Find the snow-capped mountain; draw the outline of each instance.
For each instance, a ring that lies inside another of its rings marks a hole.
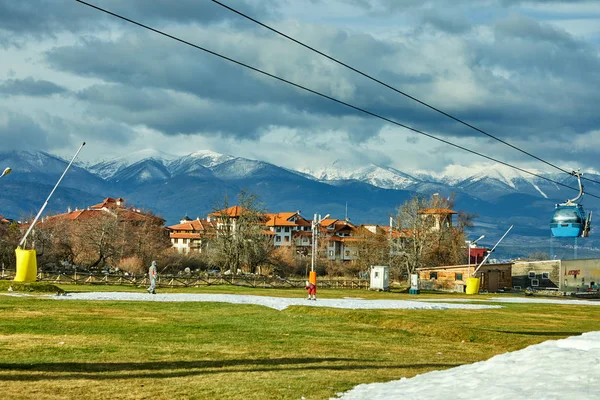
[[[531,174],[500,164],[489,165],[479,164],[468,166],[451,165],[440,173],[421,171],[407,173],[391,167],[372,164],[360,166],[347,162],[336,160],[331,165],[317,169],[292,170],[261,161],[226,155],[207,150],[201,150],[182,157],[178,157],[152,150],[142,150],[123,157],[98,163],[88,169],[105,180],[141,183],[156,180],[163,180],[178,176],[186,176],[207,179],[238,180],[250,177],[286,175],[292,173],[302,177],[334,185],[339,185],[349,181],[363,182],[382,189],[401,190],[408,190],[421,193],[446,192],[463,192],[480,199],[491,200],[511,194],[525,194],[544,199],[563,201],[576,195],[572,190],[548,180],[563,182],[568,186],[577,188],[577,180],[563,173],[548,174],[536,169],[528,169]]]
[[[171,174],[160,159],[149,158],[137,162],[129,166],[123,167],[117,170],[115,174],[111,176],[111,180],[116,182],[131,181],[140,184],[147,182],[159,180],[164,180],[170,178]]]
[[[315,170],[306,169],[299,171],[310,175],[321,181],[334,181],[351,180],[365,182],[377,187],[388,189],[406,189],[418,184],[420,180],[410,175],[390,167],[383,167],[373,164],[359,167],[337,160],[331,166]]]
[[[122,157],[119,157],[104,161],[99,162],[88,167],[88,170],[93,173],[104,179],[108,179],[114,176],[122,170],[134,164],[143,160],[152,159],[164,164],[171,160],[177,159],[178,157],[153,149],[146,149],[134,152]]]

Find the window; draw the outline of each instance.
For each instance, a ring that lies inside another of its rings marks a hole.
[[[542,279],[549,279],[549,272],[543,272],[542,275]]]
[[[281,227],[276,227],[276,232],[281,232]]]
[[[528,276],[531,280],[532,279],[536,277],[536,272],[534,271],[530,271],[528,272]]]
[[[345,250],[345,256],[350,256],[350,250]]]
[[[179,240],[180,239],[175,238],[174,241],[175,244],[178,244]]]
[[[289,243],[290,239],[289,236],[285,236],[284,238],[284,242]]]
[[[379,275],[378,271],[375,271],[374,278],[378,278],[378,274]]]
[[[463,274],[461,273],[456,273],[455,276],[455,280],[462,281],[463,279]]]
[[[185,237],[183,240],[183,244],[187,244],[187,240]]]
[[[438,276],[437,272],[430,272],[430,279],[435,280],[437,280]]]
[[[275,241],[277,242],[281,242],[281,236],[276,236]]]
[[[329,256],[332,257],[334,256],[334,251],[332,250],[329,251]]]
[[[285,228],[285,232],[289,232],[290,230],[290,229],[287,225]]]
[[[539,280],[537,279],[532,279],[531,282],[531,286],[539,286]]]

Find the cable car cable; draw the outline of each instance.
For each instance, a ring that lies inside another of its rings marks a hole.
[[[369,115],[428,137],[457,148],[520,171],[570,189],[579,191],[579,189],[567,185],[502,161],[435,136],[367,110],[356,106],[293,82],[267,72],[200,46],[128,18],[94,5],[81,0],[75,0],[75,1],[138,26],[174,40],[241,66],[306,91]],[[591,197],[600,198],[600,196],[587,193]]]
[[[491,138],[535,159],[567,174],[571,174],[571,172],[560,167],[497,137],[467,122],[444,111],[421,100],[376,78],[349,65],[290,36],[231,7],[217,0],[211,0],[215,3],[281,36],[326,58],[355,72],[408,98],[455,121]],[[583,179],[600,184],[600,181],[582,177]]]

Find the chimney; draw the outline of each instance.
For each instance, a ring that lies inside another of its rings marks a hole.
[[[67,211],[67,213],[71,213],[72,211],[72,210],[71,206],[68,206]]]

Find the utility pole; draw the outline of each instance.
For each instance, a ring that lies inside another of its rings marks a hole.
[[[321,215],[314,214],[313,220],[311,224],[312,230],[312,247],[311,268],[311,272],[314,272],[317,263],[318,241],[319,231],[321,222],[326,219],[329,218],[330,214],[325,215],[325,217],[321,218]]]
[[[315,272],[316,254],[316,245],[317,235],[316,231],[317,227],[317,215],[316,212],[312,221],[311,223],[312,237],[311,266],[311,272]]]

